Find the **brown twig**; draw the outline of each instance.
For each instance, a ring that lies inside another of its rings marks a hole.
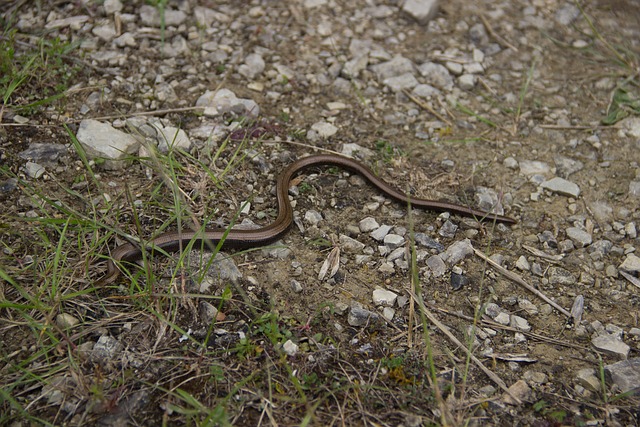
[[[403,89],[403,93],[412,101],[422,108],[429,112],[441,121],[445,122],[449,127],[453,127],[452,123],[443,116],[437,112],[430,106],[425,102],[417,97],[411,94],[407,89]]]
[[[441,323],[425,305],[421,297],[418,297],[412,290],[408,290],[408,292],[419,307],[431,322],[452,342],[465,352],[474,363],[496,384],[502,389],[518,404],[522,403],[509,389],[506,384],[501,378],[488,368],[474,355],[471,352],[464,344],[455,337],[445,325]]]
[[[516,52],[518,52],[518,49],[507,41],[501,36],[496,33],[493,29],[484,15],[485,14],[479,14],[480,17],[488,33],[497,40],[500,44],[509,48],[515,51]]]
[[[544,294],[527,283],[518,275],[504,268],[488,257],[480,251],[474,248],[474,252],[476,255],[484,260],[500,273],[528,290],[551,305],[567,317],[571,317],[571,313],[552,300]]]

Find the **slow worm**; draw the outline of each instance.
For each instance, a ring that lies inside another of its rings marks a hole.
[[[264,227],[251,230],[229,229],[223,244],[222,248],[243,248],[260,246],[277,240],[288,230],[293,220],[293,210],[288,197],[288,190],[291,179],[300,171],[313,166],[335,166],[359,173],[372,185],[391,198],[415,207],[438,212],[447,211],[464,216],[473,217],[481,221],[495,221],[514,225],[517,221],[509,217],[489,213],[455,204],[411,197],[377,177],[368,167],[353,159],[333,154],[320,154],[301,158],[287,167],[277,179],[276,188],[278,215],[275,221]],[[195,240],[193,247],[199,247],[204,243],[211,247],[215,247],[228,231],[222,228],[199,231],[167,232],[160,235],[148,242],[149,250],[156,249],[167,252],[176,252],[191,241]],[[123,262],[134,262],[142,257],[141,247],[128,243],[114,248],[107,265],[107,274],[96,283],[100,286],[114,282],[121,273],[117,264]]]

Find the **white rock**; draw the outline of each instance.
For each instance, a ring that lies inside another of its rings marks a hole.
[[[106,15],[110,15],[114,13],[122,11],[123,7],[123,5],[120,0],[105,0],[103,5],[105,10]]]
[[[77,318],[70,314],[66,313],[61,313],[56,316],[56,323],[62,330],[67,329],[72,327],[76,325],[80,322]]]
[[[423,25],[429,22],[438,12],[439,0],[407,0],[402,7],[403,12],[407,13],[419,23]]]
[[[322,121],[314,123],[311,127],[312,130],[316,131],[321,138],[328,138],[336,134],[339,128],[327,122]]]
[[[100,122],[92,119],[86,119],[81,122],[76,137],[86,152],[89,159],[101,158],[105,160],[104,168],[115,170],[124,168],[124,163],[122,159],[137,152],[140,146],[140,142],[132,136],[114,128],[109,124]]]
[[[294,356],[297,354],[299,346],[290,340],[287,340],[283,345],[283,351],[289,356]]]
[[[619,269],[627,272],[632,274],[636,274],[640,273],[640,257],[633,254],[628,254],[624,261],[620,264]]]
[[[550,180],[546,181],[541,184],[541,187],[550,191],[567,196],[577,198],[580,194],[580,188],[574,183],[559,177],[555,177]]]
[[[376,306],[383,306],[390,307],[394,305],[397,299],[398,295],[391,291],[383,289],[374,289],[372,298],[373,302]]]

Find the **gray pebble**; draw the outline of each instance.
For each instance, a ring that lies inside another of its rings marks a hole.
[[[635,275],[640,275],[640,257],[630,253],[620,265],[618,268],[628,273]]]
[[[391,291],[383,289],[374,289],[372,296],[373,303],[377,306],[381,306],[390,307],[394,305],[398,296],[397,294]]]
[[[424,78],[425,82],[439,89],[448,91],[452,89],[454,85],[453,78],[447,69],[443,65],[432,62],[426,62],[419,66],[420,73]]]
[[[439,253],[445,251],[445,246],[423,233],[414,233],[414,239],[416,243],[427,248],[436,250]]]
[[[305,221],[314,226],[316,226],[323,220],[322,216],[319,211],[313,210],[308,210],[307,212],[306,210],[304,217]]]
[[[116,339],[112,337],[107,335],[102,335],[95,344],[93,348],[91,356],[92,360],[101,364],[105,364],[113,360],[117,354],[121,352],[124,346]]]
[[[22,159],[29,160],[38,163],[51,163],[56,161],[68,153],[68,146],[63,144],[43,143],[31,143],[27,149],[20,152],[19,155]]]
[[[340,247],[347,252],[355,253],[357,252],[361,252],[365,245],[357,240],[343,234],[340,234],[339,239]]]
[[[443,237],[450,238],[456,237],[455,236],[455,234],[458,228],[459,227],[452,222],[448,220],[444,222],[444,223],[440,229],[438,230],[438,234]]]
[[[461,261],[468,256],[472,255],[474,252],[473,247],[469,239],[464,239],[464,240],[456,242],[449,246],[445,252],[440,255],[445,262],[449,265],[452,266],[457,264]]]
[[[546,181],[541,184],[541,187],[550,191],[563,195],[576,198],[580,195],[580,189],[575,183],[571,182],[559,177],[555,177],[550,180]]]
[[[372,321],[375,321],[379,316],[375,313],[359,307],[351,307],[349,312],[347,321],[349,325],[356,327],[364,326]]]
[[[37,179],[41,177],[45,172],[45,168],[37,163],[29,161],[21,168],[27,176],[33,179]]]
[[[361,232],[366,233],[366,232],[370,232],[379,228],[380,227],[376,220],[372,217],[367,217],[365,218],[359,222],[358,226]]]
[[[576,227],[570,227],[565,230],[567,237],[571,239],[575,246],[579,248],[589,246],[592,242],[592,238],[591,234],[580,228]]]
[[[393,250],[403,245],[404,245],[405,241],[404,237],[401,236],[396,234],[387,234],[384,238],[384,244],[392,250]]]
[[[452,272],[450,278],[450,282],[452,290],[456,291],[461,289],[467,285],[469,284],[469,280],[467,276],[463,274],[459,274],[454,272]]]
[[[524,160],[519,162],[520,170],[521,173],[526,176],[543,175],[549,173],[551,169],[547,163],[539,161],[534,161]]]
[[[430,21],[437,13],[439,4],[439,0],[408,0],[402,5],[402,10],[409,15],[419,23],[423,25]]]
[[[383,225],[378,228],[372,232],[370,234],[371,237],[377,241],[382,241],[385,237],[390,231],[392,227],[388,225]]]
[[[549,270],[549,283],[552,285],[560,284],[558,285],[572,285],[576,283],[576,279],[574,275],[566,269],[559,267],[550,267]]]
[[[613,384],[617,385],[621,393],[626,393],[635,390],[637,393],[638,386],[640,383],[640,358],[636,357],[620,361],[616,363],[605,366],[605,373],[607,378],[610,379]]]
[[[600,335],[595,336],[591,341],[592,346],[597,350],[602,352],[608,355],[622,359],[626,359],[631,348],[619,338],[610,334],[605,333]]]

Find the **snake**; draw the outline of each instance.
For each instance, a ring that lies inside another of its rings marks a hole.
[[[357,173],[367,180],[371,185],[390,198],[417,208],[438,212],[448,212],[467,217],[475,218],[480,221],[493,221],[506,224],[516,224],[516,220],[510,217],[486,212],[457,204],[413,197],[392,186],[377,176],[369,167],[354,159],[336,154],[318,154],[300,158],[289,165],[277,178],[276,189],[278,212],[276,219],[268,225],[255,229],[215,228],[196,231],[166,232],[159,235],[147,242],[147,250],[156,250],[162,253],[176,252],[193,240],[194,246],[205,244],[209,247],[215,247],[222,241],[221,248],[247,248],[263,246],[278,240],[287,232],[293,221],[293,210],[288,194],[291,181],[299,172],[312,167],[331,166]],[[115,282],[121,274],[118,265],[123,262],[131,263],[142,258],[143,250],[138,244],[126,243],[115,248],[108,259],[106,275],[95,284],[105,285]]]

